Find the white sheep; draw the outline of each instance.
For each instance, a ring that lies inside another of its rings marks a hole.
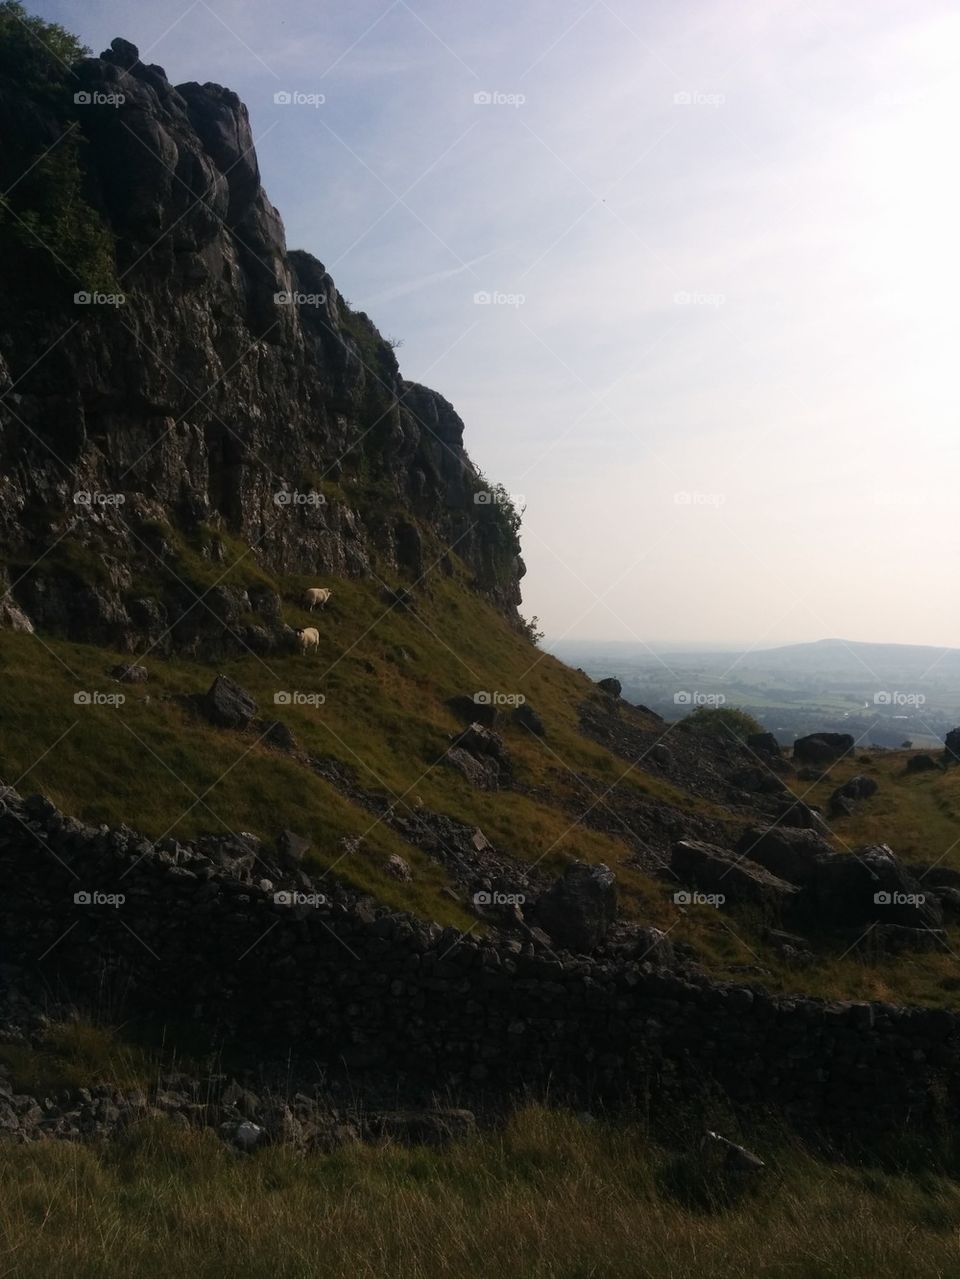
[[[311,651],[318,651],[320,638],[318,630],[312,627],[300,629],[296,632],[298,647],[301,654],[305,654]]]
[[[321,609],[326,606],[331,596],[332,592],[329,588],[311,588],[305,591],[302,602],[305,609],[312,612],[318,605]]]

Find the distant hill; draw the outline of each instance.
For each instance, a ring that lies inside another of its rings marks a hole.
[[[634,641],[580,641],[563,639],[545,644],[548,649],[566,660],[573,660],[578,654],[585,655],[685,663],[695,660],[699,663],[715,662],[729,665],[747,659],[754,665],[800,668],[848,667],[852,670],[914,670],[919,674],[931,669],[948,669],[960,675],[960,648],[857,641],[833,638],[766,648],[707,646],[688,644],[667,645]]]
[[[613,675],[621,680],[625,698],[648,706],[669,719],[681,718],[694,705],[719,703],[746,707],[785,743],[802,734],[820,729],[844,729],[870,744],[898,747],[905,739],[924,746],[938,745],[946,732],[960,721],[960,648],[864,642],[833,638],[764,649],[699,649],[647,645],[637,642],[558,642],[552,650],[596,679]]]

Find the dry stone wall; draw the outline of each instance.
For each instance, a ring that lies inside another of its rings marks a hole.
[[[154,844],[130,830],[84,827],[38,796],[23,801],[8,791],[0,809],[0,857],[4,887],[0,916],[3,972],[74,1001],[201,1024],[229,1040],[266,1045],[275,1056],[298,1044],[333,1069],[348,1069],[352,1079],[490,1093],[550,1088],[554,1095],[687,1100],[719,1090],[739,1106],[773,1105],[799,1120],[867,1130],[907,1123],[932,1123],[956,1110],[960,1019],[946,1011],[783,998],[641,963],[616,963],[471,937],[399,914],[380,915],[300,871],[219,862],[201,845]]]

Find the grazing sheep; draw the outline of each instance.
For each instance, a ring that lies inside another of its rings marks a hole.
[[[322,610],[326,605],[331,597],[332,591],[328,588],[310,588],[305,593],[303,597],[303,605],[307,610],[312,612],[318,605]]]
[[[305,654],[310,651],[318,651],[319,647],[319,631],[315,628],[311,627],[301,629],[296,632],[298,647],[301,654]]]

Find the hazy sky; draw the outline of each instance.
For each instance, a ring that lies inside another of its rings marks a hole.
[[[770,643],[836,635],[860,639],[960,645],[958,407],[960,11],[948,0],[593,0],[352,0],[334,4],[305,0],[28,0],[28,7],[75,30],[96,52],[122,34],[174,81],[211,80],[232,86],[249,105],[265,186],[286,221],[288,244],[317,254],[353,305],[368,310],[386,336],[400,337],[403,373],[439,389],[462,413],[473,460],[524,500],[525,614],[537,613],[550,639],[577,637]],[[321,106],[274,103],[280,91],[326,97]]]

